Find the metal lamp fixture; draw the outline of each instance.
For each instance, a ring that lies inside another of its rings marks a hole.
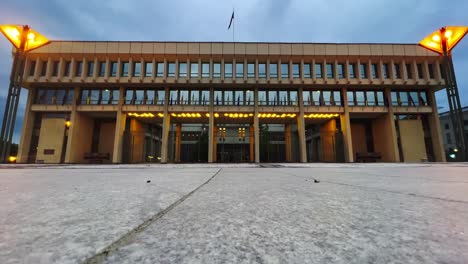
[[[9,156],[14,128],[17,111],[21,89],[23,79],[23,75],[25,56],[27,52],[40,47],[49,43],[48,39],[28,26],[14,25],[0,25],[0,32],[12,43],[15,48],[7,99],[5,106],[0,137],[0,162],[4,163],[8,162],[7,157]]]
[[[421,41],[419,45],[427,49],[439,53],[443,58],[443,72],[450,111],[451,122],[455,133],[455,138],[457,146],[460,151],[460,160],[465,161],[468,155],[464,136],[463,123],[463,117],[458,88],[456,80],[451,51],[463,38],[468,32],[468,27],[464,26],[446,26],[430,34]]]

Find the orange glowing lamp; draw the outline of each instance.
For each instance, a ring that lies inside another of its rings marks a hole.
[[[443,55],[444,53],[444,47],[443,43],[446,42],[446,51],[450,52],[458,43],[468,32],[468,27],[464,26],[446,26],[432,33],[423,39],[419,44],[421,46],[428,49]]]
[[[17,49],[21,49],[22,40],[25,40],[24,47],[24,51],[26,52],[40,47],[49,43],[49,41],[46,37],[32,29],[27,26],[15,25],[0,25],[0,30],[5,36]]]

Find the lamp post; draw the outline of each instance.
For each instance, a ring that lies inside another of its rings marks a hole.
[[[468,155],[464,135],[463,115],[453,64],[451,51],[468,32],[468,27],[464,26],[446,26],[432,33],[423,39],[419,44],[421,46],[432,51],[436,52],[442,56],[443,60],[443,72],[450,111],[450,117],[453,129],[454,129],[456,143],[459,150],[461,161],[465,161]]]
[[[0,139],[0,163],[6,163],[10,150],[16,117],[23,78],[25,55],[27,52],[40,47],[49,43],[47,38],[33,30],[28,25],[0,25],[0,32],[12,43],[15,48],[13,62],[11,71],[9,88],[3,118]]]

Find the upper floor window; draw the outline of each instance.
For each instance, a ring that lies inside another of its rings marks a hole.
[[[281,66],[281,78],[289,78],[289,64],[287,63],[282,63]]]
[[[428,64],[428,69],[429,77],[430,79],[434,79],[434,71],[433,64]]]
[[[221,76],[221,63],[213,63],[213,78],[220,78]]]
[[[78,61],[76,62],[75,75],[77,77],[81,77],[82,73],[83,64],[82,61]]]
[[[323,78],[323,73],[322,64],[320,63],[316,63],[315,66],[315,76],[318,80],[319,79]]]
[[[128,77],[129,75],[129,62],[123,62],[121,68],[121,76],[124,77]]]
[[[348,66],[348,70],[349,78],[351,79],[355,79],[356,77],[356,73],[355,64],[351,64],[351,62]]]
[[[34,98],[34,102],[35,104],[58,105],[69,105],[73,103],[74,91],[73,89],[49,89],[39,88],[36,94],[36,98]]]
[[[210,77],[210,63],[202,63],[202,76],[203,78],[207,78]]]
[[[59,61],[54,61],[53,63],[52,76],[57,77],[59,72]]]
[[[141,62],[134,62],[133,65],[133,76],[136,77],[140,77],[141,75]]]
[[[360,75],[361,79],[366,79],[367,77],[367,68],[366,64],[361,63],[360,66]]]
[[[190,77],[193,78],[197,78],[198,76],[198,63],[191,63],[190,66]]]
[[[250,78],[255,78],[255,63],[248,63],[247,66],[247,77]]]
[[[92,77],[94,72],[94,62],[90,61],[92,62],[88,62],[87,77]]]
[[[331,63],[327,63],[326,66],[327,74],[327,78],[331,79],[334,78],[334,65]]]
[[[100,77],[104,77],[105,75],[106,66],[106,62],[99,62],[99,69],[98,76]]]
[[[378,71],[378,64],[373,64],[372,63],[371,68],[372,79],[377,79],[379,78]]]
[[[338,74],[338,78],[340,79],[344,79],[345,77],[345,69],[344,64],[338,64],[338,69],[337,67]]]
[[[382,75],[384,79],[388,79],[389,77],[389,71],[388,64],[384,63],[383,65],[382,63]]]
[[[292,65],[292,77],[295,78],[300,78],[300,64],[295,63],[293,64]]]
[[[417,64],[418,77],[419,79],[423,79],[424,77],[422,64]]]
[[[305,65],[304,63],[303,72],[303,78],[311,78],[311,65],[307,63]]]
[[[36,61],[31,61],[30,67],[29,70],[29,76],[34,76],[36,65]]]
[[[43,61],[41,67],[41,76],[46,76],[47,70],[47,61]]]
[[[269,75],[270,73],[270,78],[278,78],[278,65],[275,63],[270,63],[269,66],[270,66],[270,70]]]
[[[175,77],[176,65],[176,64],[172,62],[173,63],[168,63],[167,66],[167,77]]]
[[[151,62],[145,62],[145,75],[143,76],[148,77],[154,76],[153,75],[153,63]]]
[[[412,79],[412,77],[411,64],[405,64],[406,71],[407,77],[408,79]]]
[[[396,63],[394,65],[394,78],[397,79],[401,79],[400,65]]]
[[[115,77],[117,76],[117,72],[118,62],[114,62],[116,61],[112,62],[111,63],[110,75],[111,77]]]
[[[233,67],[232,63],[224,63],[224,77],[227,78],[232,78],[233,76]]]
[[[178,76],[183,78],[187,77],[187,63],[179,63],[179,69]]]
[[[262,63],[260,63],[259,65],[258,63],[259,74],[258,72],[258,77],[261,78],[266,78],[266,64]]]
[[[156,77],[164,77],[164,67],[165,67],[163,62],[158,62],[160,63],[157,63],[156,73]]]
[[[236,78],[243,78],[244,76],[244,64],[242,63],[236,63]]]
[[[66,61],[65,63],[64,72],[64,76],[69,77],[70,75],[71,62],[70,61]]]

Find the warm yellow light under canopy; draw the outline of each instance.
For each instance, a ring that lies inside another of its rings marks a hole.
[[[25,40],[24,51],[29,51],[45,45],[49,43],[49,40],[44,36],[30,28],[25,33],[24,27],[20,25],[0,25],[0,30],[6,37],[18,50],[21,46],[21,42],[23,38],[23,34],[28,34],[25,36]]]
[[[10,163],[12,163],[16,162],[17,158],[16,156],[9,156],[8,160],[9,160]]]
[[[447,51],[452,50],[458,43],[468,32],[468,27],[464,26],[447,26],[440,29],[430,34],[422,40],[419,44],[420,45],[428,49],[436,52],[440,54],[443,54],[442,40],[447,39]]]

